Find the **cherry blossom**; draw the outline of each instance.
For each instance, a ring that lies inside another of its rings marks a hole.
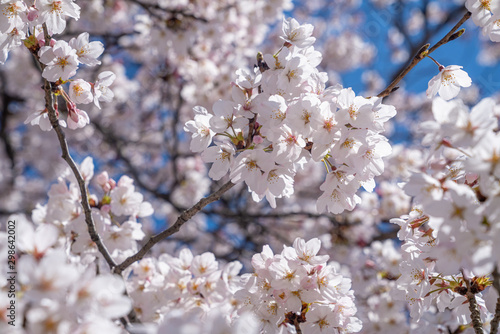
[[[48,46],[45,46],[40,49],[40,60],[43,64],[47,65],[43,71],[42,76],[48,80],[54,82],[59,79],[66,80],[75,75],[79,62],[74,49],[69,46],[67,42],[59,40],[52,47]]]
[[[454,58],[471,39],[478,39],[479,61],[496,65],[498,32],[499,1],[461,1],[470,13],[434,0],[422,7],[411,1],[398,2],[398,13],[408,21],[401,25],[393,17],[394,1],[370,1],[379,11],[370,13],[362,1],[293,1],[289,0],[151,1],[0,0],[0,86],[3,106],[0,124],[0,213],[7,225],[15,221],[16,255],[0,260],[5,272],[15,259],[16,276],[16,328],[8,323],[8,313],[0,311],[0,332],[59,333],[185,332],[208,333],[406,333],[494,331],[498,293],[495,279],[500,257],[499,106],[493,67],[479,74],[478,64],[466,63],[474,83],[459,65],[441,66],[432,80],[419,64],[439,47]],[[1,230],[0,253],[10,254],[12,232]],[[407,67],[398,74],[385,71],[388,59]],[[436,44],[415,55],[412,46],[421,46],[423,37]],[[457,30],[470,17],[481,29]],[[416,88],[421,79],[430,80],[426,96]],[[359,90],[348,87],[355,77],[363,78]],[[10,296],[0,294],[0,305],[7,310]],[[387,45],[373,39],[381,33],[388,35]],[[0,284],[5,293],[12,285],[5,279]]]
[[[91,90],[91,85],[87,82],[82,79],[76,79],[70,83],[69,92],[70,98],[76,103],[88,104],[93,101],[93,98]]]
[[[310,45],[315,42],[315,38],[311,36],[314,28],[311,24],[300,25],[293,17],[286,21],[284,17],[283,22],[283,34],[286,35],[282,38],[286,41],[299,47],[305,47]]]
[[[1,49],[0,58],[0,64],[4,64],[7,59],[9,51],[18,47],[21,45],[22,41],[25,37],[25,34],[23,30],[17,28],[13,28],[13,29],[5,33],[0,33],[0,51]]]
[[[493,0],[467,0],[465,4],[467,9],[472,13],[472,18],[475,24],[481,27],[485,26],[492,15],[492,13],[496,14],[500,13],[500,5],[497,1]]]
[[[72,104],[68,104],[68,116],[67,120],[68,128],[73,129],[81,128],[88,124],[89,124],[90,120],[88,114],[84,111],[79,109],[74,105]]]
[[[185,130],[192,133],[191,149],[206,156],[205,150],[217,150],[210,147],[212,138],[229,137],[228,145],[233,144],[235,153],[229,168],[229,175],[233,183],[245,182],[255,202],[266,197],[272,208],[276,206],[276,198],[288,198],[293,194],[292,179],[300,168],[311,158],[316,161],[327,161],[332,171],[344,164],[347,170],[343,171],[343,186],[321,186],[325,192],[318,200],[317,211],[327,210],[336,213],[353,209],[360,201],[356,193],[360,185],[371,192],[374,188],[373,178],[383,172],[382,158],[390,153],[390,149],[379,132],[383,131],[383,123],[395,115],[395,111],[385,107],[376,99],[357,98],[351,89],[343,89],[337,86],[330,88],[321,101],[315,88],[323,86],[326,80],[317,70],[322,55],[312,47],[312,25],[300,26],[295,19],[283,23],[286,44],[275,54],[261,55],[265,65],[261,65],[255,79],[249,79],[251,73],[245,72],[244,87],[232,87],[234,101],[217,101],[213,106],[214,116],[201,107],[195,107],[195,120],[186,122]],[[247,82],[261,82],[257,92]],[[252,113],[239,113],[242,117],[235,117],[241,109]],[[223,177],[222,172],[216,175],[217,179]]]
[[[285,247],[281,254],[273,255],[268,248],[264,248],[262,253],[254,255],[252,263],[256,272],[254,276],[245,273],[242,277],[245,289],[236,292],[236,297],[242,299],[244,306],[242,310],[252,310],[261,322],[261,330],[273,332],[277,332],[279,327],[288,328],[293,327],[295,316],[303,316],[306,320],[301,323],[301,327],[318,333],[329,332],[334,329],[350,333],[359,332],[362,326],[360,321],[354,316],[356,312],[349,280],[344,278],[325,262],[329,258],[325,256],[316,256],[321,243],[317,238],[306,242],[302,239],[296,239],[293,247]],[[266,301],[263,305],[258,302],[262,300]],[[308,248],[307,255],[303,252]]]
[[[89,34],[85,32],[85,33],[80,34],[77,38],[73,38],[69,41],[69,45],[76,50],[76,54],[78,57],[78,61],[89,66],[94,66],[102,63],[96,59],[103,53],[104,49],[102,42],[97,41],[89,42]]]
[[[60,34],[66,27],[66,16],[73,17],[71,18],[78,19],[80,16],[80,7],[71,0],[39,0],[37,3],[37,7],[39,10],[39,18],[42,22],[46,23],[48,29],[51,34]]]
[[[186,123],[185,127],[185,131],[189,131],[193,133],[193,140],[190,147],[193,151],[198,152],[202,151],[208,147],[212,139],[214,132],[210,128],[209,122],[213,115],[208,114],[207,110],[200,107],[195,110],[197,114],[196,115],[194,121],[190,121]]]
[[[116,76],[113,72],[109,71],[104,71],[99,74],[93,88],[94,98],[94,102],[97,107],[100,108],[100,104],[99,101],[111,102],[114,96],[113,91],[109,88],[116,78]]]
[[[0,33],[5,34],[10,32],[15,29],[23,30],[26,20],[27,20],[26,15],[27,6],[24,2],[20,1],[8,0],[10,1],[3,1],[0,4],[0,14],[5,17],[0,21]]]
[[[444,100],[449,100],[457,96],[460,90],[460,87],[469,87],[472,81],[466,72],[462,70],[462,66],[452,65],[445,67],[440,67],[440,73],[432,78],[429,82],[429,85],[426,93],[429,98],[433,97],[438,93]]]

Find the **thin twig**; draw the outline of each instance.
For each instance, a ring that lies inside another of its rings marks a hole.
[[[302,334],[302,331],[300,327],[300,324],[297,318],[295,318],[294,321],[294,325],[296,332],[296,334]]]
[[[92,213],[88,198],[85,182],[78,167],[71,156],[69,150],[65,135],[59,124],[58,118],[54,106],[51,83],[44,78],[45,104],[47,109],[50,122],[58,138],[62,152],[61,157],[66,161],[73,173],[77,181],[81,195],[81,202],[85,216],[85,220],[91,239],[96,245],[100,253],[101,253],[112,270],[116,265],[105,245],[97,232],[95,224],[92,217]],[[49,35],[45,24],[43,24],[46,45],[50,45],[50,35]]]
[[[218,190],[207,197],[203,198],[192,207],[182,212],[173,225],[156,235],[152,236],[142,248],[135,254],[129,257],[113,269],[116,274],[121,274],[125,269],[133,263],[143,258],[146,254],[155,244],[179,231],[180,228],[196,214],[209,204],[218,200],[221,196],[235,185],[229,181]]]
[[[429,54],[433,52],[438,48],[443,45],[449,42],[451,37],[458,29],[464,23],[470,18],[471,14],[470,12],[467,12],[457,24],[439,41],[429,49],[426,52],[426,48],[422,50],[425,46],[425,44],[413,58],[409,65],[401,72],[397,76],[389,86],[376,96],[381,97],[385,97],[392,93],[396,89],[396,85],[426,56],[422,52]]]

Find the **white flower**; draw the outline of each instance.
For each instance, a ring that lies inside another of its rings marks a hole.
[[[45,110],[40,110],[36,111],[28,116],[26,120],[25,119],[24,124],[38,125],[42,131],[50,131],[52,128],[48,114],[47,109],[43,109]],[[63,120],[59,120],[59,125],[63,127],[66,127],[66,122]]]
[[[432,98],[434,96],[439,92],[439,94],[444,100],[449,100],[457,96],[460,90],[460,87],[467,87],[471,86],[472,81],[466,72],[462,70],[462,66],[452,65],[445,67],[441,66],[439,74],[432,78],[429,82],[427,93],[428,98]]]
[[[262,181],[256,185],[249,186],[252,191],[252,197],[254,201],[258,202],[265,196],[272,208],[276,208],[276,203],[275,198],[288,197],[292,195],[294,190],[293,185],[293,176],[294,174],[290,169],[276,166],[277,167],[263,174]]]
[[[210,144],[215,133],[211,130],[210,125],[210,120],[213,116],[207,112],[205,108],[198,106],[193,109],[196,114],[193,120],[186,122],[184,128],[185,131],[193,133],[191,142],[190,147],[191,151],[196,152],[200,152],[205,150]]]
[[[113,83],[116,78],[116,76],[113,72],[109,71],[104,71],[99,74],[97,79],[94,85],[94,103],[99,109],[100,107],[99,101],[111,102],[115,94],[108,88]]]
[[[125,215],[132,215],[138,213],[140,210],[141,204],[143,201],[143,195],[135,191],[135,187],[133,185],[133,180],[126,176],[122,176],[118,182],[117,187],[112,190],[110,194],[111,200],[111,210],[114,214],[118,216]]]
[[[500,17],[496,16],[497,17],[493,16],[487,23],[484,27],[483,29],[483,33],[484,35],[488,35],[491,41],[496,42],[500,42]]]
[[[70,87],[69,94],[72,101],[76,103],[88,104],[88,103],[92,102],[93,98],[91,90],[91,85],[83,79],[77,79],[71,82]]]
[[[285,36],[280,38],[298,47],[303,48],[311,45],[315,42],[315,38],[311,36],[313,32],[314,27],[310,24],[300,25],[296,19],[292,18],[288,21],[283,18],[283,24],[282,29]]]
[[[72,18],[78,19],[80,16],[80,7],[73,2],[73,0],[40,0],[36,3],[39,10],[40,23],[46,23],[50,35],[51,34],[59,34],[65,29],[66,25],[65,16],[74,17]]]
[[[232,145],[225,143],[216,143],[216,146],[212,146],[208,148],[202,152],[201,156],[204,162],[211,162],[213,163],[208,175],[214,180],[218,180],[222,178],[229,170],[233,162],[233,158],[235,153],[235,149]]]
[[[5,34],[11,32],[15,28],[20,29],[24,27],[26,19],[26,14],[27,8],[25,4],[21,1],[12,0],[7,2],[0,5],[0,17],[4,16],[0,21],[0,32]]]
[[[70,46],[75,49],[80,62],[90,66],[100,65],[98,64],[102,63],[96,59],[104,52],[104,47],[102,43],[98,41],[94,41],[89,43],[89,35],[86,31],[76,38],[72,38],[69,42]]]
[[[21,45],[22,41],[25,37],[25,33],[21,30],[14,27],[12,30],[4,34],[0,32],[0,64],[4,64],[7,59],[9,51]]]
[[[194,277],[207,276],[217,271],[218,269],[218,263],[215,258],[215,254],[208,252],[203,253],[203,254],[195,256],[192,261],[190,268],[190,270]]]
[[[231,181],[234,183],[245,181],[249,187],[253,190],[253,188],[258,187],[265,181],[265,173],[271,170],[275,165],[274,161],[271,154],[259,149],[255,149],[253,150],[247,150],[241,153],[236,159],[230,174]]]
[[[215,116],[210,119],[210,124],[211,128],[214,132],[218,132],[223,133],[229,128],[236,129],[242,129],[248,126],[248,119],[241,117],[236,117],[236,114],[238,105],[231,101],[227,101],[219,100],[213,104],[212,110]]]
[[[42,76],[49,81],[54,82],[61,78],[62,80],[66,80],[75,75],[78,67],[78,59],[76,55],[76,51],[68,45],[68,43],[64,41],[57,41],[53,47],[45,46],[41,48],[39,52],[40,60],[43,64],[47,65],[43,71]]]
[[[471,12],[471,16],[475,24],[481,27],[485,26],[493,14],[491,13],[498,14],[500,9],[500,1],[496,0],[467,0],[465,4],[466,8]]]

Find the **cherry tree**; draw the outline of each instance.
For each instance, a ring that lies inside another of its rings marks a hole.
[[[500,210],[500,156],[498,79],[479,80],[458,55],[474,41],[482,64],[499,64],[500,0],[401,1],[383,0],[358,1],[224,0],[215,1],[159,0],[0,0],[0,86],[2,99],[0,167],[0,196],[2,275],[0,301],[0,330],[10,333],[497,333],[500,320]],[[361,90],[343,83],[348,73],[365,83]],[[426,83],[412,89],[412,79]]]

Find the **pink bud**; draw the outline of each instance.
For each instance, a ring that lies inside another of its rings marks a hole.
[[[101,211],[104,213],[109,213],[111,209],[111,206],[109,204],[105,204],[107,205],[103,205],[101,208]]]
[[[96,176],[96,180],[98,184],[102,187],[106,185],[108,185],[107,184],[109,180],[109,176],[107,172],[105,170],[98,175]]]
[[[465,177],[467,183],[470,184],[474,183],[478,178],[478,175],[474,173],[467,173]]]
[[[36,20],[37,19],[39,15],[38,14],[38,9],[37,9],[33,6],[28,9],[27,17],[28,21],[32,22]]]
[[[253,137],[253,143],[257,144],[261,144],[263,142],[263,138],[261,136],[257,135]]]
[[[76,108],[68,108],[68,116],[76,123],[78,123],[79,119],[79,116]]]

